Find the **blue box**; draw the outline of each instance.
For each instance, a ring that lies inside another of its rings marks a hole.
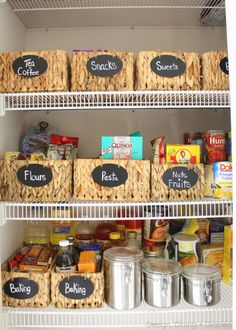
[[[125,159],[142,160],[143,154],[143,137],[141,136],[102,136],[101,141],[101,154],[103,159]]]

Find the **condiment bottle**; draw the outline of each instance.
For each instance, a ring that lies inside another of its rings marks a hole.
[[[141,249],[140,243],[138,239],[137,238],[137,232],[133,231],[129,231],[127,234],[127,246],[130,247],[138,249]]]
[[[121,233],[119,232],[111,232],[109,236],[110,240],[111,247],[118,246],[119,246],[123,247],[127,245],[127,244],[126,240],[122,240],[121,237]]]
[[[76,271],[76,267],[77,268],[74,262],[73,257],[69,250],[69,241],[67,240],[63,240],[59,241],[59,251],[57,255],[55,260],[56,268],[56,272],[72,272]]]
[[[75,250],[74,241],[74,237],[72,236],[68,236],[67,239],[69,242],[69,252],[72,254],[73,258],[75,264],[78,264],[78,254],[76,248]]]
[[[109,235],[110,233],[115,231],[116,230],[115,226],[112,222],[108,220],[104,220],[104,222],[98,224],[98,225],[95,231],[95,238],[97,243],[101,244],[103,250],[104,250],[110,247],[110,242]]]
[[[8,262],[8,269],[10,272],[13,271],[18,271],[18,264],[16,260],[12,260]]]
[[[95,237],[94,227],[93,227],[92,223],[88,220],[81,220],[77,226],[75,232],[76,230],[76,242],[77,244],[81,244],[88,243],[94,241]],[[82,218],[86,218],[87,219],[89,218],[87,212],[83,212],[85,213],[82,213]]]

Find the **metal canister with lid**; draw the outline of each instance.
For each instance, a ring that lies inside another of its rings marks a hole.
[[[195,265],[188,265],[184,267],[182,271],[183,285],[183,289],[184,299],[189,303],[193,305],[200,306],[209,306],[217,304],[220,300],[221,294],[221,287],[220,283],[221,279],[221,275],[219,269],[215,266],[204,264],[197,264]]]
[[[141,262],[143,258],[143,252],[140,250],[127,247],[114,247],[105,251],[103,255],[104,261],[105,292],[105,300],[108,305],[113,308],[120,310],[127,310],[132,309],[140,305],[142,297],[141,266]]]
[[[147,259],[143,262],[142,267],[144,278],[144,298],[147,303],[152,306],[157,307],[170,307],[174,306],[178,304],[180,300],[181,290],[181,265],[177,262],[172,260],[162,259]]]

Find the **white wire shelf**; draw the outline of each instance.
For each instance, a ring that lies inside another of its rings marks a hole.
[[[166,202],[156,202],[152,201],[146,202],[95,202],[91,201],[85,202],[75,202],[73,201],[65,203],[28,203],[6,202],[1,202],[0,205],[2,224],[6,221],[13,220],[21,221],[22,220],[56,220],[52,215],[54,209],[57,208],[57,220],[78,220],[82,219],[99,220],[106,220],[108,214],[110,220],[128,219],[139,219],[143,220],[148,219],[158,219],[163,218],[167,219],[200,218],[219,218],[232,217],[233,213],[233,209],[232,200],[219,200],[207,199],[200,201]],[[65,209],[69,210],[65,218]],[[86,213],[87,218],[84,217]],[[80,216],[83,214],[83,218]]]
[[[77,0],[56,0],[52,1],[48,0],[8,0],[12,8],[27,29],[47,29],[66,28],[126,26],[189,26],[195,27],[204,26],[225,26],[225,0],[112,0],[85,0],[81,1]]]
[[[229,91],[175,91],[171,92],[165,91],[139,91],[123,92],[72,92],[38,93],[12,93],[2,94],[2,99],[0,113],[4,114],[7,111],[38,111],[83,110],[122,109],[146,109],[181,108],[210,108],[214,109],[218,108],[223,109],[230,107],[230,96]]]
[[[99,309],[85,309],[75,310],[57,309],[50,307],[45,309],[27,308],[4,308],[4,317],[8,328],[26,328],[30,327],[35,328],[51,327],[66,328],[79,328],[98,327],[102,328],[123,327],[145,327],[154,328],[183,327],[194,328],[210,326],[217,326],[221,327],[232,324],[232,287],[222,284],[221,297],[220,303],[214,306],[201,308],[190,305],[182,300],[177,306],[170,308],[154,308],[143,303],[138,308],[128,311],[116,311],[106,306]]]

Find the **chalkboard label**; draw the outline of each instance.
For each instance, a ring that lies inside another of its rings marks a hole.
[[[122,61],[117,57],[115,57],[111,55],[98,55],[98,56],[90,58],[87,63],[87,68],[89,72],[93,75],[103,77],[107,77],[112,76],[116,74],[122,69],[123,65]]]
[[[186,68],[186,64],[180,59],[174,56],[170,55],[162,55],[155,57],[151,62],[151,68],[153,72],[162,77],[166,77],[170,78],[182,75],[185,72]]]
[[[47,61],[43,58],[35,55],[27,55],[20,57],[13,61],[12,66],[14,72],[18,75],[25,78],[33,78],[42,75],[47,69],[48,65]]]
[[[94,291],[94,285],[90,279],[80,276],[69,276],[71,277],[67,277],[60,282],[59,286],[59,290],[61,294],[67,298],[74,299],[84,299],[90,296]]]
[[[164,183],[169,189],[182,190],[190,189],[190,188],[194,187],[198,180],[198,176],[194,171],[182,166],[177,166],[169,169],[165,171],[162,177],[162,179]]]
[[[19,181],[23,184],[27,186],[34,187],[41,187],[48,184],[52,179],[52,173],[51,169],[42,165],[38,164],[30,164],[20,168],[17,173],[17,177]]]
[[[16,299],[29,299],[33,297],[38,293],[39,289],[39,287],[37,283],[32,280],[28,278],[20,277],[21,278],[16,278],[8,280],[5,284],[4,287],[4,292],[9,296]]]
[[[228,75],[229,73],[228,58],[226,57],[224,58],[220,61],[220,68],[224,73]]]
[[[122,167],[115,164],[104,164],[101,166],[99,166],[94,169],[92,173],[92,177],[94,181],[95,182],[102,186],[109,187],[116,187],[121,185],[125,183],[128,177],[128,174],[126,170]]]

